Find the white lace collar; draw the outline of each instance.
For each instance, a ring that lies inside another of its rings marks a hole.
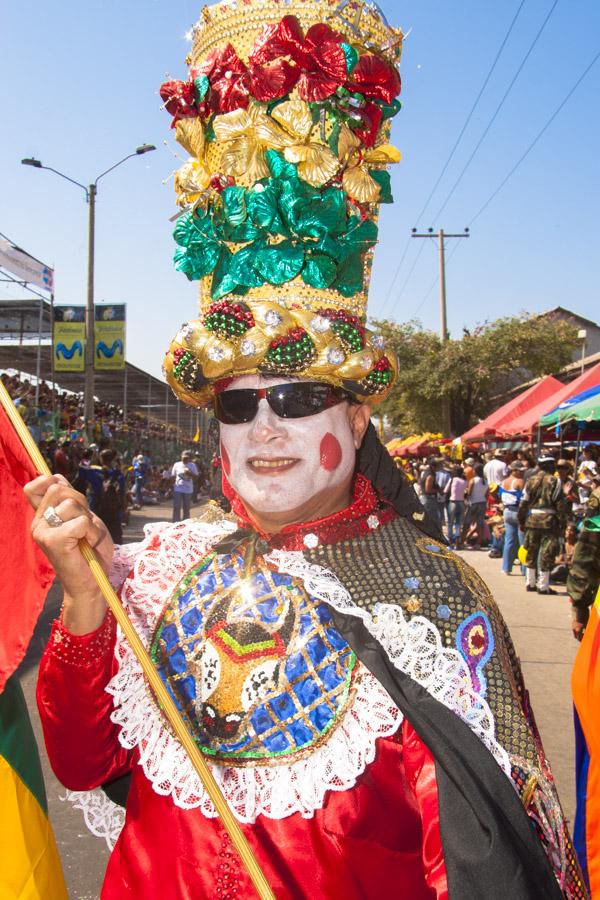
[[[231,809],[241,822],[253,822],[260,815],[278,819],[297,813],[309,818],[323,805],[328,790],[349,790],[375,756],[377,738],[394,734],[403,717],[379,682],[361,665],[354,700],[330,738],[305,758],[276,766],[232,767],[210,764]],[[337,576],[322,567],[308,562],[300,551],[272,550],[266,561],[279,571],[301,579],[308,594],[344,613],[359,616],[398,669],[410,675],[433,696],[465,721],[491,751],[506,775],[511,775],[508,755],[495,739],[493,715],[486,701],[474,690],[468,668],[457,650],[443,646],[437,627],[421,615],[407,621],[399,605],[377,604],[374,617],[357,606]],[[181,745],[167,730],[147,690],[141,669],[120,632],[115,650],[120,669],[106,688],[114,697],[113,721],[120,726],[120,744],[129,749],[137,747],[144,772],[158,794],[171,796],[175,804],[183,808],[199,808],[208,818],[217,815]],[[217,542],[235,527],[229,522],[210,524],[195,521],[172,525],[164,524],[149,526],[144,543],[117,548],[113,572],[113,584],[122,583],[122,601],[143,640],[148,647],[165,604],[184,574]],[[69,792],[69,798],[82,808],[93,831],[113,841],[117,829],[104,804],[85,800],[81,792]]]

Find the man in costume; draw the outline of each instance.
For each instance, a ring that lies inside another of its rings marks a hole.
[[[525,533],[524,546],[526,550],[526,590],[546,594],[556,593],[550,587],[550,575],[560,548],[560,536],[564,534],[566,523],[566,500],[560,478],[554,474],[556,462],[552,456],[543,456],[538,459],[538,472],[527,480],[518,513],[520,527]]]
[[[192,155],[175,180],[182,213],[175,230],[177,267],[201,282],[201,317],[182,326],[166,356],[164,372],[177,395],[196,407],[211,402],[219,424],[224,491],[233,508],[229,517],[210,504],[195,520],[150,526],[142,544],[115,547],[80,495],[56,477],[36,479],[27,490],[36,511],[33,535],[53,561],[65,590],[64,607],[40,666],[38,699],[49,756],[60,779],[73,791],[86,791],[131,775],[125,822],[108,866],[102,898],[251,898],[253,889],[188,758],[171,732],[76,548],[85,536],[98,554],[242,828],[277,898],[541,898],[586,897],[546,760],[539,743],[512,644],[493,599],[477,575],[450,552],[369,425],[370,407],[388,396],[398,364],[380,337],[366,329],[366,286],[379,202],[391,200],[385,164],[400,157],[386,141],[391,117],[398,111],[400,32],[388,26],[375,4],[332,0],[252,0],[204,9],[194,37],[189,81],[164,84],[161,93],[174,119],[177,138]]]
[[[600,586],[600,514],[596,513],[584,519],[575,548],[573,560],[567,579],[567,590],[572,606],[572,628],[575,638],[581,642],[589,617],[590,610]]]

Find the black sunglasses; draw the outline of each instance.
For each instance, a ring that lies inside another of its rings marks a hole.
[[[353,396],[347,392],[324,383],[299,381],[275,385],[271,387],[258,389],[238,389],[226,390],[215,395],[214,402],[214,411],[217,419],[224,424],[232,425],[246,423],[252,421],[257,413],[260,399],[266,399],[271,409],[281,418],[301,418],[317,414],[344,401],[353,401]]]

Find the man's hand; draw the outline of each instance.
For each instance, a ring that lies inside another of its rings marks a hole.
[[[573,605],[572,610],[572,620],[571,625],[574,638],[580,643],[583,638],[589,615],[589,611]]]
[[[106,610],[106,605],[96,581],[79,549],[79,540],[85,538],[93,549],[106,573],[110,571],[113,553],[113,543],[107,528],[101,520],[90,512],[86,499],[82,494],[74,490],[61,475],[40,476],[25,486],[24,490],[28,500],[36,511],[32,524],[32,536],[50,561],[65,591],[63,619],[64,626],[74,634],[84,634],[96,630],[102,623]],[[52,527],[44,517],[44,513],[51,506],[64,524]]]

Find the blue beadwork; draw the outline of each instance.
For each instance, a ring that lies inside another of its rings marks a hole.
[[[203,751],[225,760],[232,757],[264,759],[289,755],[311,746],[331,728],[347,704],[356,657],[347,643],[334,626],[328,606],[309,597],[302,586],[290,576],[265,569],[252,570],[250,600],[229,589],[238,584],[244,556],[236,553],[210,557],[183,579],[165,609],[152,646],[152,658]],[[236,697],[242,702],[247,684],[264,691],[250,707],[241,706],[237,715]],[[279,637],[292,608],[294,624],[284,644]],[[229,721],[233,720],[231,735],[215,731],[215,720],[223,730]],[[236,715],[230,715],[232,694]],[[213,655],[204,653],[209,644]]]

